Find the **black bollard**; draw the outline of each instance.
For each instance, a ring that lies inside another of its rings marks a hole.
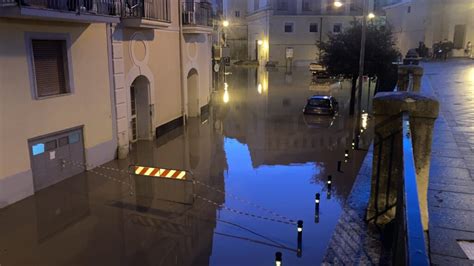
[[[319,212],[320,200],[320,193],[316,193],[315,198],[315,208],[317,211],[318,212]]]
[[[319,217],[320,201],[320,193],[316,193],[315,198],[315,223],[319,223]]]
[[[297,225],[297,230],[298,234],[297,241],[297,256],[300,257],[302,256],[302,240],[303,226],[303,222],[302,220],[298,220]]]
[[[280,252],[276,252],[275,255],[275,265],[277,266],[281,266],[282,264],[282,253]]]
[[[337,171],[341,173],[342,173],[341,167],[342,163],[341,161],[338,161],[337,166]]]

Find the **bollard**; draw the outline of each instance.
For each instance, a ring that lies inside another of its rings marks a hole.
[[[302,220],[298,220],[297,225],[297,230],[298,234],[297,239],[297,256],[300,257],[302,256],[302,240],[303,226],[303,222]]]
[[[337,171],[341,173],[342,173],[341,167],[342,163],[341,161],[338,161],[337,166]]]
[[[344,154],[345,162],[346,163],[347,163],[349,159],[349,150],[345,150],[345,156]]]
[[[319,212],[320,200],[320,193],[316,193],[315,198],[315,208],[317,211],[318,212]]]
[[[281,266],[282,264],[282,253],[280,252],[276,252],[275,255],[275,265],[277,266]]]
[[[332,176],[330,175],[328,176],[327,185],[327,199],[331,199],[331,195],[332,183]]]
[[[320,201],[320,193],[316,193],[315,198],[315,223],[319,223],[319,217]]]

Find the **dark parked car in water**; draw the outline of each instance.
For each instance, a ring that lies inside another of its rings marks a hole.
[[[315,96],[317,95],[310,97],[307,101],[306,105],[303,110],[303,113],[306,114],[329,115],[333,115],[337,113],[338,109],[338,103],[334,97],[330,96]]]

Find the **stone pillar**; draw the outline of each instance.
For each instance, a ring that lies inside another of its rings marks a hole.
[[[402,129],[402,117],[397,115],[404,111],[408,111],[410,115],[410,127],[412,134],[413,147],[417,178],[417,186],[423,225],[424,230],[428,230],[428,216],[427,193],[428,189],[432,139],[434,123],[439,113],[439,102],[431,97],[423,94],[410,92],[381,92],[374,97],[373,110],[375,118],[375,132],[373,166],[371,186],[371,194],[367,214],[367,219],[372,221],[377,212],[382,213],[377,220],[378,224],[384,225],[395,218],[395,206],[399,182],[403,176],[402,137],[400,130]]]
[[[406,91],[408,90],[409,80],[409,75],[412,74],[413,76],[413,91],[415,92],[419,92],[421,88],[421,82],[424,71],[423,67],[416,65],[400,65],[398,68],[398,83],[399,91]]]
[[[129,152],[129,125],[127,113],[127,93],[129,93],[129,88],[125,87],[124,61],[123,40],[123,29],[115,25],[112,29],[112,46],[114,79],[115,89],[115,93],[117,120],[117,133],[118,144],[117,153],[119,159],[126,159]]]

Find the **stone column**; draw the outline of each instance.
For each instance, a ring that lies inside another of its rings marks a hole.
[[[410,127],[412,134],[413,148],[417,179],[417,187],[423,226],[424,230],[428,230],[428,214],[427,195],[431,154],[431,148],[434,124],[439,114],[439,102],[431,97],[423,94],[410,92],[382,92],[375,95],[373,106],[375,118],[375,132],[373,166],[371,186],[371,195],[367,213],[367,219],[372,221],[377,212],[381,214],[377,220],[378,224],[384,225],[395,218],[395,204],[397,200],[397,193],[399,182],[403,176],[403,150],[401,130],[402,126],[400,113],[407,110],[410,115]],[[377,172],[379,177],[377,180]]]
[[[398,68],[398,83],[399,91],[406,91],[408,90],[409,80],[409,75],[412,74],[413,76],[413,91],[415,92],[419,92],[421,88],[421,82],[424,71],[423,67],[416,65],[400,65]]]

